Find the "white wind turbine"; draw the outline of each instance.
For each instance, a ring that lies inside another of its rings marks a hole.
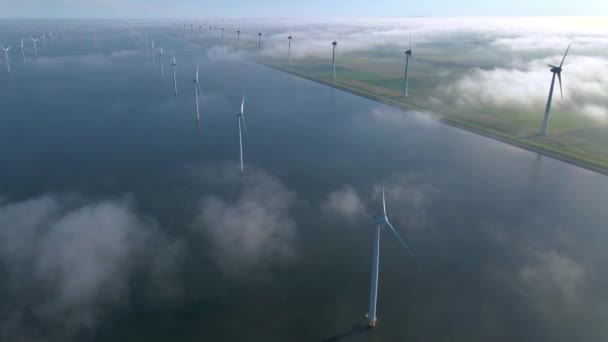
[[[406,97],[408,96],[408,68],[409,60],[411,57],[413,61],[411,42],[411,32],[410,34],[410,44],[409,49],[405,51],[406,58],[405,61],[405,67],[404,82],[404,86],[403,90],[402,95]]]
[[[21,40],[20,47],[22,53],[24,65],[26,62],[26,58],[24,50],[24,40],[22,36]]]
[[[164,76],[163,59],[163,49],[162,44],[159,51],[159,56],[161,72],[161,77],[164,82]]]
[[[380,236],[382,228],[388,227],[399,241],[412,256],[415,255],[403,240],[389,221],[387,215],[384,186],[384,182],[382,179],[382,208],[383,212],[382,216],[373,218],[376,225],[372,260],[371,271],[371,280],[370,291],[369,310],[367,316],[369,327],[375,327],[377,320],[376,312],[377,304],[378,271],[379,265]],[[383,165],[383,155],[381,158],[381,162]]]
[[[240,156],[240,167],[241,173],[244,173],[243,152],[242,136],[241,125],[241,120],[242,122],[243,128],[245,132],[246,137],[248,137],[248,134],[245,120],[244,111],[244,105],[245,97],[243,96],[240,112],[241,113],[237,113],[238,128],[239,134]]]
[[[45,42],[46,40],[45,33],[41,33],[43,34],[39,37],[42,39],[43,47],[43,49],[46,53],[46,47]]]
[[[1,47],[3,51],[4,49],[5,60],[9,76],[11,73],[9,61],[9,56],[8,52],[12,47],[12,45],[7,48],[0,44],[0,48]]]
[[[33,38],[33,36],[31,39],[32,41],[35,54],[35,57],[38,57],[36,42],[39,40],[37,38]]]
[[[153,39],[151,42],[150,50],[152,57],[153,65],[154,70],[155,68],[155,60],[154,47],[155,43]]]
[[[240,35],[241,31],[239,28],[237,31],[237,51],[240,47]]]
[[[570,44],[567,49],[559,66],[547,65],[552,68],[550,70],[553,74],[549,93],[545,111],[543,121],[540,132],[541,135],[546,136],[548,135],[549,114],[551,106],[553,91],[556,75],[557,75],[559,81],[560,89],[560,93],[563,99],[562,85],[561,78],[562,67],[565,59],[570,47]]]
[[[174,96],[177,96],[177,91],[176,74],[176,68],[175,68],[177,64],[176,63],[175,55],[173,52],[173,56],[172,65],[173,70],[174,88]]]
[[[290,67],[292,65],[291,52],[292,35],[290,34],[288,38],[288,51],[289,63]]]
[[[337,45],[338,44],[336,40],[335,39],[332,43],[333,47],[332,62],[333,75],[334,81],[336,77],[335,64],[336,51]]]
[[[200,89],[199,80],[199,67],[197,64],[196,75],[195,73],[194,84],[195,91],[196,111],[196,117],[197,123],[198,125],[200,121],[199,104],[199,90],[202,94],[202,90]]]

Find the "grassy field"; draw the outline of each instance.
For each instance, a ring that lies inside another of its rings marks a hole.
[[[457,57],[449,53],[449,48],[438,46],[433,48],[428,48],[420,53],[425,58],[419,58],[410,64],[408,98],[402,97],[404,62],[403,57],[393,51],[378,50],[373,52],[341,53],[336,69],[337,78],[333,80],[330,55],[326,58],[309,58],[293,60],[292,66],[287,65],[285,58],[277,59],[251,57],[255,62],[317,82],[405,110],[420,110],[433,112],[439,116],[444,123],[461,128],[608,175],[608,126],[602,125],[590,118],[576,113],[562,112],[555,105],[552,110],[550,120],[550,133],[548,137],[537,136],[545,109],[543,105],[534,113],[522,112],[512,108],[505,109],[474,107],[463,109],[456,106],[443,105],[433,101],[432,98],[438,96],[438,88],[442,85],[459,79],[474,67],[482,68],[491,67],[490,56],[473,52],[461,54]],[[241,42],[241,50],[255,50],[257,43],[249,42]],[[206,45],[204,41],[197,42]]]

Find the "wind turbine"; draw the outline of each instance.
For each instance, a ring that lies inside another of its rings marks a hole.
[[[24,41],[23,37],[22,37],[20,45],[20,48],[22,52],[23,59],[24,65],[26,62],[26,58],[24,50]]]
[[[410,45],[409,49],[405,51],[406,58],[405,61],[405,67],[404,82],[404,86],[403,90],[402,95],[406,97],[408,96],[408,67],[410,57],[413,60],[411,44],[411,32],[410,34]]]
[[[239,132],[240,157],[240,163],[241,173],[244,173],[243,152],[242,138],[241,125],[241,120],[242,122],[246,137],[248,137],[248,135],[244,114],[244,105],[245,97],[243,96],[240,113],[237,113],[237,117]]]
[[[176,68],[175,68],[177,64],[176,63],[175,55],[173,52],[173,56],[172,65],[173,70],[174,88],[174,96],[177,96],[177,91],[176,74]]]
[[[42,33],[41,37],[40,37],[42,40],[43,45],[43,49],[46,53],[46,47],[45,42],[46,38],[45,37],[45,33]]]
[[[237,31],[237,51],[240,47],[240,34],[241,30],[239,28]]]
[[[224,29],[222,26],[221,31],[221,44],[224,45]]]
[[[338,43],[335,39],[332,43],[333,47],[332,63],[333,71],[333,77],[335,81],[336,75],[335,66],[335,62],[336,48]]]
[[[262,33],[260,33],[262,32],[258,33],[259,39],[258,45],[258,49],[261,49],[261,39]]]
[[[161,71],[161,77],[164,82],[164,75],[163,58],[163,48],[161,44],[159,52],[159,56]]]
[[[551,68],[550,70],[553,74],[549,93],[545,111],[543,121],[540,132],[541,135],[546,136],[548,135],[548,131],[549,115],[551,104],[553,92],[554,85],[556,76],[557,75],[559,81],[560,87],[560,93],[563,100],[562,84],[561,77],[562,67],[565,59],[570,47],[570,44],[567,49],[559,66],[547,65]]]
[[[382,228],[388,227],[399,241],[412,256],[415,255],[403,240],[389,221],[387,216],[384,186],[384,182],[382,179],[382,208],[383,212],[382,216],[375,217],[374,222],[376,225],[372,260],[371,271],[370,299],[369,304],[369,310],[367,316],[369,327],[375,327],[377,320],[376,312],[379,263],[380,237]],[[383,154],[380,160],[383,166]]]
[[[200,90],[202,94],[202,90],[200,89],[199,80],[199,67],[197,64],[196,75],[195,73],[194,84],[195,91],[196,107],[196,115],[197,125],[198,125],[200,121],[199,106],[199,99],[198,95]]]
[[[32,37],[31,39],[32,41],[35,54],[35,57],[38,57],[37,50],[36,41],[37,43],[38,39]]]
[[[155,70],[155,60],[154,47],[155,43],[153,39],[151,42],[150,52],[151,50],[152,59],[153,63],[153,67]]]
[[[7,68],[9,75],[11,74],[8,51],[11,49],[12,45],[7,48],[4,48],[4,46],[0,44],[0,46],[4,51],[5,56],[5,60]]]
[[[288,50],[289,62],[290,67],[292,63],[291,60],[291,47],[292,39],[292,35],[290,34],[288,38]]]

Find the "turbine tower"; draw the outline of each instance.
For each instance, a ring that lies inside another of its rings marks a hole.
[[[12,45],[7,48],[5,48],[1,43],[0,45],[0,49],[1,47],[3,51],[4,49],[5,60],[9,76],[11,73],[9,61],[9,56],[8,51],[11,49]]]
[[[26,58],[24,50],[24,40],[22,36],[21,40],[20,47],[22,53],[24,65],[26,62]]]
[[[288,49],[289,63],[290,67],[292,65],[291,54],[291,46],[292,40],[292,36],[290,33],[290,36],[288,38]]]
[[[176,73],[176,62],[175,55],[173,52],[173,56],[172,65],[173,70],[174,88],[174,96],[177,96],[177,90]]]
[[[559,66],[547,65],[551,68],[550,70],[553,74],[549,93],[545,111],[543,121],[540,132],[540,135],[544,136],[548,136],[548,131],[549,115],[553,93],[553,91],[556,75],[557,75],[559,81],[560,89],[560,93],[563,100],[562,84],[561,77],[562,67],[565,59],[570,47],[570,44],[567,49]]]
[[[389,221],[387,216],[385,196],[384,185],[384,181],[382,181],[382,216],[374,217],[374,222],[376,225],[374,236],[375,236],[374,241],[371,271],[371,282],[370,289],[369,310],[367,316],[369,327],[375,327],[377,322],[376,310],[377,306],[378,273],[379,269],[380,236],[382,228],[388,227],[399,241],[412,256],[415,255],[403,240]],[[381,158],[381,164],[383,164],[383,155]]]
[[[258,49],[261,49],[261,38],[262,34],[260,31],[258,34],[259,39],[258,44]]]
[[[43,33],[40,38],[42,39],[43,46],[43,50],[46,52],[45,38],[45,34]]]
[[[37,52],[37,48],[36,43],[38,40],[39,39],[35,38],[32,37],[31,39],[32,41],[35,54],[36,59],[38,56]]]
[[[241,173],[244,173],[243,152],[242,138],[241,125],[241,120],[242,122],[246,137],[248,137],[248,135],[244,114],[244,103],[245,99],[243,95],[240,113],[237,113],[237,117],[239,133],[240,155],[240,167]]]
[[[335,39],[332,43],[333,47],[332,61],[333,75],[334,81],[336,77],[335,64],[336,48],[338,43]]]
[[[155,60],[154,47],[155,43],[153,39],[151,42],[150,50],[152,57],[153,65],[154,70],[155,68]]]
[[[161,78],[164,82],[164,75],[163,58],[163,48],[161,44],[159,52],[159,56],[161,72]]]
[[[411,42],[411,32],[410,34],[410,44],[409,49],[405,51],[406,58],[405,61],[405,66],[404,83],[404,87],[403,89],[402,96],[407,97],[408,95],[408,68],[409,60],[411,57],[413,61]]]
[[[199,104],[199,90],[200,90],[202,94],[202,90],[200,89],[199,80],[199,67],[197,64],[196,75],[195,73],[194,84],[195,91],[196,111],[196,115],[197,125],[198,125],[200,121]]]
[[[237,31],[237,51],[240,47],[240,34],[241,30],[239,28]]]
[[[224,29],[222,26],[221,31],[221,44],[224,45]]]

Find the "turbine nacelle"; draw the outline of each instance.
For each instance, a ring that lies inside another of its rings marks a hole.
[[[331,43],[334,47],[337,46],[338,42],[337,44],[337,40],[336,42],[335,40]]]
[[[561,67],[555,66],[549,64],[548,66],[552,69],[549,70],[554,73],[559,73],[557,74],[561,73],[562,69]]]
[[[411,56],[412,54],[412,50],[410,49],[411,50],[406,50],[405,53],[406,55]]]
[[[384,224],[388,222],[388,218],[385,216],[378,216],[373,218],[374,223],[379,224]]]

